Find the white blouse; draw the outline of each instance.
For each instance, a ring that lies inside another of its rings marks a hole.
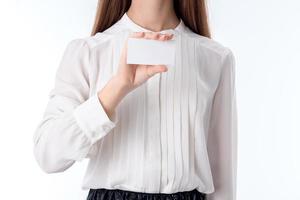
[[[175,29],[167,29],[160,32],[173,32],[176,43],[176,60],[174,66],[169,66],[167,72],[156,74],[139,87],[127,94],[116,108],[116,114],[110,119],[104,110],[98,98],[97,93],[117,71],[122,48],[129,33],[133,31],[151,31],[142,27],[130,19],[125,12],[120,20],[103,32],[70,41],[66,48],[56,74],[55,85],[49,94],[49,100],[42,119],[37,128],[34,135],[34,155],[41,169],[47,173],[53,173],[62,172],[70,167],[76,162],[88,158],[89,162],[82,184],[82,189],[97,188],[120,189],[153,193],[172,193],[194,189],[207,194],[208,200],[235,200],[236,186],[237,151],[237,119],[235,89],[235,61],[232,51],[228,48],[213,40],[199,35],[191,31],[182,20]]]

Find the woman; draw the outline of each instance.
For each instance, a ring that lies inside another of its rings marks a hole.
[[[49,101],[43,117],[34,135],[34,155],[41,168],[48,173],[63,172],[76,162],[88,158],[89,162],[82,186],[83,189],[89,189],[88,200],[121,199],[181,199],[236,200],[236,159],[237,133],[234,71],[235,63],[233,54],[230,49],[211,39],[207,21],[205,4],[203,0],[154,0],[150,1],[128,0],[100,0],[94,26],[91,36],[72,40],[67,46],[56,74],[55,86],[49,95]],[[176,48],[174,65],[148,65],[126,64],[128,37],[164,41],[175,40]]]

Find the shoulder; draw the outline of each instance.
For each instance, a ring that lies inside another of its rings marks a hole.
[[[72,48],[82,48],[91,51],[95,48],[99,47],[100,46],[104,46],[110,43],[114,40],[114,35],[110,34],[100,33],[100,32],[93,36],[88,36],[76,38],[74,38],[69,41],[68,42],[67,47]]]
[[[231,49],[220,42],[211,38],[206,37],[198,34],[192,31],[187,27],[186,27],[184,32],[182,33],[186,39],[191,41],[191,42],[195,44],[195,48],[199,53],[203,54],[204,51],[206,56],[207,55],[212,56],[216,58],[216,57],[222,60],[227,57],[233,56],[233,53]]]
[[[182,34],[184,42],[194,46],[190,46],[187,48],[193,49],[199,64],[201,63],[199,67],[204,68],[207,76],[210,77],[214,77],[218,81],[221,76],[221,74],[229,71],[234,72],[235,70],[235,59],[232,49],[224,45],[220,42],[213,39],[202,36],[193,32],[187,27]]]
[[[100,48],[104,49],[110,46],[119,39],[125,36],[126,34],[126,30],[122,29],[116,25],[114,25],[102,32],[99,32],[92,36],[86,36],[70,39],[67,44],[67,48],[76,49],[81,49],[87,51],[85,52],[90,52]]]

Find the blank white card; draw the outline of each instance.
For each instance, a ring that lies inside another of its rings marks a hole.
[[[128,39],[127,54],[127,64],[143,64],[156,65],[161,64],[170,65],[174,65],[175,61],[175,40],[160,41],[151,39],[135,38],[129,37]]]

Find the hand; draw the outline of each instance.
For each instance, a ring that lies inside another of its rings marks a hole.
[[[167,66],[163,65],[146,65],[132,64],[128,64],[126,63],[127,53],[127,43],[128,39],[127,37],[124,47],[123,47],[119,63],[119,67],[117,72],[116,77],[119,81],[120,85],[129,92],[139,86],[145,82],[150,78],[156,74],[159,73],[166,72],[167,70]],[[156,32],[135,32],[128,36],[130,37],[137,38],[150,39],[162,41],[170,40],[173,36],[173,34],[164,34]]]
[[[117,73],[115,74],[98,94],[99,100],[110,119],[112,119],[115,113],[115,109],[124,96],[125,96],[131,91],[139,86],[153,76],[158,73],[166,72],[168,68],[164,65],[148,65],[128,64],[126,63],[127,53],[127,44],[128,38],[127,38],[124,46],[122,50]],[[153,32],[133,32],[129,37],[151,39],[163,41],[170,40],[173,36],[173,34],[165,34]]]

